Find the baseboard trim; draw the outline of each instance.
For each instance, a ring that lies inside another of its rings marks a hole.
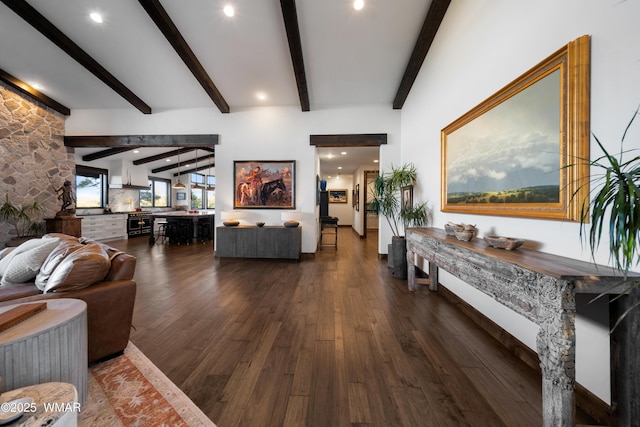
[[[512,353],[526,364],[537,372],[541,374],[538,357],[537,353],[525,345],[494,322],[444,286],[440,284],[438,286],[438,293],[450,303],[457,308],[491,336],[503,345],[508,351]],[[577,407],[596,421],[602,425],[610,425],[610,406],[577,382],[574,395]],[[424,272],[417,270],[416,276],[427,277]]]

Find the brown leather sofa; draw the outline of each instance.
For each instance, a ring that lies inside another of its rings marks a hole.
[[[0,306],[57,298],[76,298],[85,301],[87,305],[88,337],[88,361],[92,362],[107,358],[121,353],[129,341],[136,291],[136,284],[133,278],[135,270],[136,258],[100,242],[96,242],[113,256],[109,270],[103,280],[82,289],[44,293],[37,288],[33,282],[5,287],[0,287]]]

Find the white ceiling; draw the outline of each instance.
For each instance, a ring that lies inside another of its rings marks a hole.
[[[296,4],[311,108],[352,104],[388,104],[390,109],[431,0],[367,0],[362,11],[353,10],[352,0],[297,0]],[[279,0],[162,0],[161,3],[233,111],[238,109],[260,105],[300,105]],[[28,0],[33,7],[123,83],[155,111],[178,108],[215,106],[139,3],[133,0]],[[134,108],[6,6],[0,3],[0,68],[24,82],[41,84],[42,92],[71,109]],[[230,19],[222,11],[224,4],[234,4],[236,15]],[[93,11],[99,11],[105,19],[102,24],[95,23],[88,16]],[[264,91],[268,97],[265,102],[255,97],[257,91]]]
[[[352,0],[296,0],[296,5],[311,109],[360,104],[388,104],[390,108],[432,0],[365,0],[365,7],[360,11],[353,10]],[[162,5],[229,105],[231,112],[255,106],[300,106],[281,8],[279,0],[161,0]],[[30,4],[155,111],[182,108],[209,108],[219,111],[140,4],[134,0],[27,0]],[[39,83],[41,92],[70,109],[86,109],[135,108],[7,7],[0,2],[0,69],[29,84]],[[225,4],[233,4],[236,14],[230,19],[222,11]],[[95,23],[88,16],[96,10],[105,18],[102,24]],[[262,102],[256,96],[256,92],[264,92],[268,98]]]

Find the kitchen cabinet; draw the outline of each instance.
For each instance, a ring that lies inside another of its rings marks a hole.
[[[126,226],[126,214],[105,214],[103,215],[89,215],[83,217],[82,228],[82,235],[83,237],[95,240],[124,239],[127,235]]]

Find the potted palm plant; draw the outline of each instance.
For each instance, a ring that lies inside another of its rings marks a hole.
[[[416,166],[410,163],[397,167],[391,165],[391,171],[379,175],[374,182],[372,205],[377,212],[385,217],[393,233],[391,247],[388,256],[393,259],[393,275],[402,278],[407,278],[406,242],[404,234],[407,227],[414,226],[422,226],[428,224],[432,215],[432,211],[426,202],[417,204],[406,200],[402,204],[401,193],[402,188],[415,186],[417,179]]]
[[[8,194],[6,194],[5,201],[0,207],[0,220],[7,222],[13,225],[16,237],[12,238],[8,246],[15,246],[32,237],[42,235],[44,229],[41,221],[41,217],[44,210],[41,204],[35,200],[32,204],[16,205],[10,202]]]
[[[591,192],[591,201],[582,203],[580,237],[588,241],[593,257],[600,244],[604,229],[608,230],[610,258],[615,268],[621,272],[624,278],[627,293],[640,285],[637,280],[628,280],[629,269],[640,264],[640,155],[633,155],[633,150],[624,150],[624,142],[628,131],[640,111],[639,107],[626,127],[621,140],[619,154],[613,155],[608,152],[597,137],[593,135],[595,141],[604,154],[588,163],[592,169],[598,169],[602,172],[591,177],[590,184],[595,187]],[[628,308],[631,310],[640,304],[639,302]]]

